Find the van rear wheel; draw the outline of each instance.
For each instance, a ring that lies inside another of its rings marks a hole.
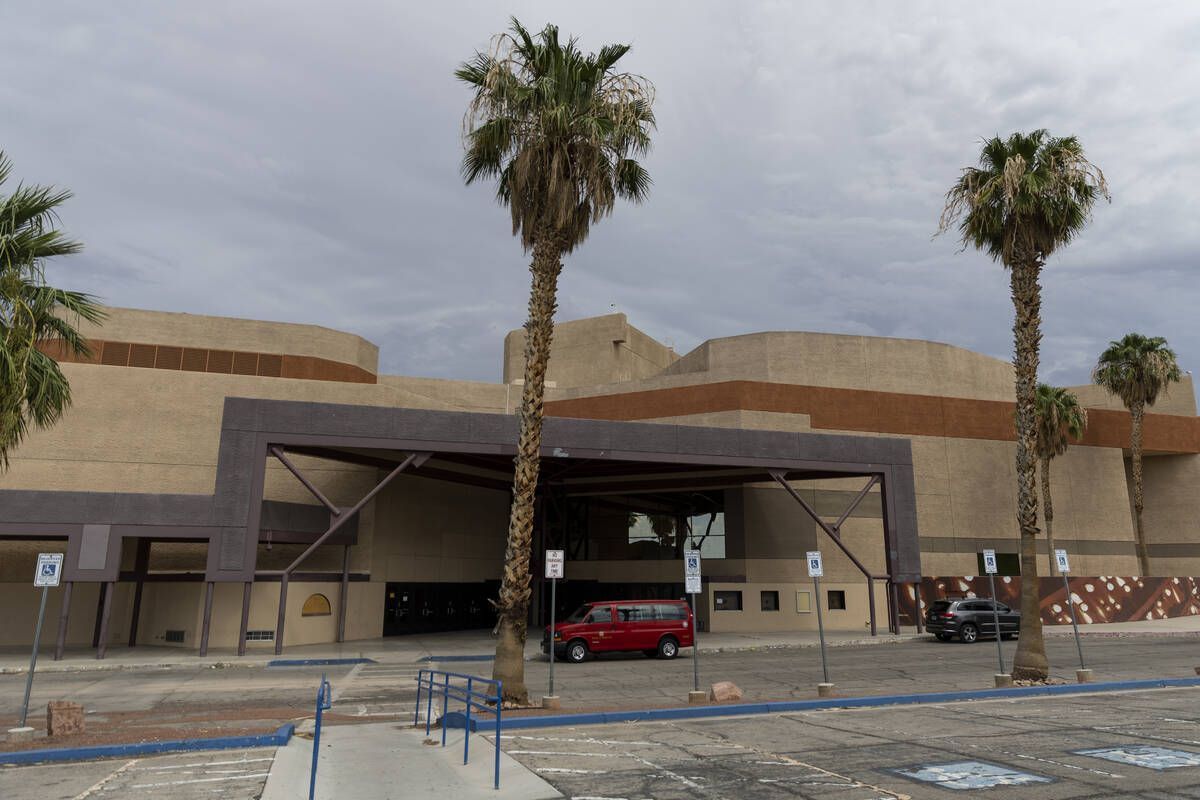
[[[573,663],[581,663],[587,658],[588,650],[586,643],[581,640],[573,640],[568,645],[566,649],[566,655],[568,660]]]
[[[665,659],[672,659],[677,655],[679,646],[677,640],[670,636],[664,636],[659,642],[657,650],[658,655]]]

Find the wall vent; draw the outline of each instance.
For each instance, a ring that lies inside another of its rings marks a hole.
[[[165,641],[169,643],[185,643],[185,630],[166,630],[165,635]]]
[[[246,641],[274,641],[274,630],[248,630],[246,634]]]

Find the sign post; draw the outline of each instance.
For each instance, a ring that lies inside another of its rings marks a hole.
[[[555,639],[556,609],[556,581],[564,576],[564,550],[546,550],[545,555],[545,577],[551,580],[550,627],[549,653],[550,659],[549,688],[549,697],[556,697],[554,687]]]
[[[823,576],[823,565],[820,551],[808,551],[806,555],[808,574],[814,581],[815,604],[817,609],[820,644],[824,681],[826,685],[830,684],[827,663],[825,642],[823,632],[823,619],[821,611],[821,598],[819,586],[819,578]]]
[[[699,692],[698,652],[699,648],[695,611],[695,595],[702,591],[701,580],[701,555],[699,550],[688,550],[684,552],[685,568],[685,590],[689,597],[691,608],[692,616],[694,692]]]
[[[35,634],[30,666],[27,678],[23,702],[18,727],[25,727],[27,712],[43,623],[49,588],[59,586],[64,556],[60,553],[43,553],[39,555],[35,572],[34,587],[43,587],[43,591]]]
[[[984,549],[983,554],[984,567],[989,579],[993,611],[994,633],[996,640],[999,665],[999,674],[1005,674],[1001,642],[1001,636],[999,622],[994,578],[997,571],[997,561],[994,549]]]
[[[1070,590],[1067,576],[1070,570],[1066,549],[1056,549],[1054,553],[1057,567],[1063,577],[1066,603],[1070,609],[1073,628],[1079,656],[1081,670],[1086,670],[1077,625],[1073,596]]]

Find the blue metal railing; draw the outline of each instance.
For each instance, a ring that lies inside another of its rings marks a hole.
[[[447,717],[450,699],[462,702],[465,708],[464,731],[464,750],[463,765],[467,764],[469,755],[469,741],[472,725],[472,710],[493,714],[495,718],[494,788],[499,789],[500,741],[502,706],[502,683],[498,681],[464,674],[422,669],[417,676],[418,688],[414,725],[418,725],[423,690],[426,704],[426,735],[430,733],[434,695],[441,696],[443,701],[441,721],[442,733],[442,747],[446,744]],[[484,684],[494,688],[494,695],[481,692],[474,687]]]
[[[310,775],[309,800],[313,800],[315,789],[315,781],[318,765],[320,736],[322,721],[322,712],[331,708],[331,684],[325,679],[327,674],[323,673],[317,699],[313,744],[312,762]]]

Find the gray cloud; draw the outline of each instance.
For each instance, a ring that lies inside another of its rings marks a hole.
[[[623,66],[651,77],[658,89],[656,148],[647,161],[656,185],[645,206],[619,208],[568,261],[561,285],[560,319],[624,310],[635,325],[685,351],[707,338],[764,330],[796,329],[935,339],[1006,359],[1011,352],[1011,307],[1003,269],[946,236],[932,241],[945,189],[977,157],[980,138],[1035,127],[1076,134],[1111,181],[1113,196],[1080,239],[1050,261],[1045,275],[1043,377],[1059,383],[1081,383],[1106,342],[1132,329],[1168,336],[1188,368],[1200,354],[1195,263],[1200,247],[1200,161],[1195,157],[1200,10],[1189,4],[1009,4],[1004,12],[938,4],[632,3],[605,5],[515,2],[510,10],[532,28],[553,20],[590,50],[615,40],[635,44]],[[71,187],[78,195],[64,208],[64,226],[88,248],[50,271],[59,284],[93,291],[117,305],[317,323],[358,333],[380,344],[386,372],[496,381],[503,333],[524,323],[528,265],[489,186],[463,187],[459,175],[461,115],[468,95],[452,78],[453,68],[506,26],[508,10],[483,1],[440,6],[378,2],[153,4],[130,2],[31,4],[6,9],[6,27],[21,31],[4,50],[0,142],[25,180]]]

